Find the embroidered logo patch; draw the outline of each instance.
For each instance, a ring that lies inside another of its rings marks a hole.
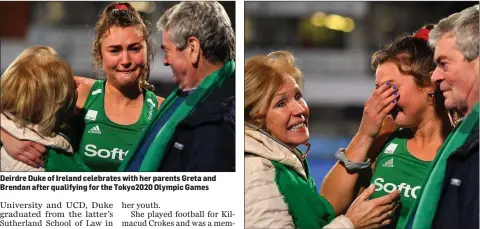
[[[382,167],[388,167],[393,168],[394,166],[393,162],[393,158],[390,159],[383,164]]]
[[[450,184],[456,186],[460,186],[461,184],[461,180],[456,178],[451,178],[451,180]]]
[[[92,120],[92,121],[96,120],[96,118],[98,111],[92,110],[88,110],[86,115],[85,118],[87,120]]]
[[[387,147],[384,152],[387,154],[393,154],[398,145],[393,143],[390,143]]]
[[[97,125],[93,127],[88,131],[88,133],[97,134],[101,134],[101,131],[98,125]]]
[[[177,142],[175,142],[174,147],[180,150],[183,150],[184,146],[184,145]]]

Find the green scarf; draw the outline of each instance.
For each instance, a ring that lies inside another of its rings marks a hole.
[[[429,170],[427,178],[422,186],[423,187],[423,191],[417,199],[414,204],[408,215],[407,220],[405,225],[408,226],[414,214],[412,228],[430,228],[437,209],[440,196],[442,190],[446,167],[448,158],[454,151],[465,143],[471,132],[478,124],[479,112],[479,104],[477,104],[470,114],[465,118],[459,126],[452,131],[442,145]]]
[[[230,77],[235,72],[235,62],[232,60],[228,60],[222,68],[212,73],[202,80],[200,84],[193,93],[186,98],[178,107],[157,134],[149,147],[141,164],[139,171],[150,172],[157,171],[162,160],[166,146],[169,143],[177,125],[187,117],[195,110],[196,106],[202,102],[216,89],[222,86],[224,81]],[[157,122],[163,117],[176,101],[181,90],[177,87],[167,98],[162,104],[154,119],[151,123],[147,131],[143,131],[139,140],[134,149],[138,149],[143,140],[153,125],[152,124]],[[120,166],[118,171],[125,171],[131,160],[134,154],[135,153],[129,153],[125,158]],[[137,152],[135,150],[131,152]]]
[[[335,213],[332,206],[325,198],[318,194],[315,183],[310,175],[310,173],[307,162],[305,161],[308,179],[306,180],[290,168],[276,161],[271,161],[275,168],[276,174],[275,181],[280,192],[284,197],[284,200],[288,207],[289,213],[292,217],[295,228],[302,229],[318,229],[322,228],[335,218]]]

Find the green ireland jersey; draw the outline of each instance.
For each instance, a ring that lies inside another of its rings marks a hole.
[[[78,149],[78,153],[87,167],[92,171],[97,172],[111,172],[116,171],[127,154],[132,153],[134,145],[139,139],[140,134],[153,118],[157,110],[158,101],[154,93],[147,90],[143,90],[144,100],[140,117],[135,124],[127,125],[122,125],[112,122],[106,115],[104,106],[105,94],[105,80],[97,80],[92,86],[83,108],[85,114],[83,114],[84,128]]]
[[[403,228],[407,216],[416,199],[421,192],[420,190],[431,162],[429,161],[423,161],[410,154],[407,149],[407,140],[411,133],[410,129],[399,129],[390,137],[377,158],[372,178],[370,182],[376,185],[374,194],[370,197],[371,199],[383,196],[396,190],[401,191],[400,206],[395,215],[396,222],[394,221],[388,228]]]

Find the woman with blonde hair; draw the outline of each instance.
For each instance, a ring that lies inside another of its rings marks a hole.
[[[60,133],[67,129],[67,119],[73,115],[75,106],[75,85],[72,71],[68,64],[56,57],[56,52],[49,46],[35,46],[27,49],[20,54],[6,70],[2,76],[0,89],[1,95],[0,103],[1,123],[2,130],[19,139],[28,140],[44,145],[49,148],[47,156],[53,164],[59,153],[74,153],[68,139]],[[43,168],[34,168],[11,157],[2,146],[1,151],[1,171],[43,171]],[[45,167],[51,167],[49,163]]]
[[[396,205],[394,199],[399,195],[398,191],[377,199],[367,200],[374,190],[373,185],[360,195],[345,214],[337,217],[330,203],[319,194],[309,171],[306,154],[297,149],[298,145],[308,144],[309,135],[308,126],[309,108],[303,98],[300,85],[303,79],[301,71],[297,68],[292,54],[284,51],[278,51],[265,56],[258,56],[248,59],[245,64],[245,102],[244,106],[245,122],[245,228],[373,228],[390,224],[391,220],[388,216],[393,212]]]

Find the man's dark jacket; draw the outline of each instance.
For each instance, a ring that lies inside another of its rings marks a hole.
[[[445,173],[445,177],[439,202],[436,214],[432,224],[432,228],[439,228],[452,229],[456,228],[463,229],[472,228],[479,229],[479,132],[478,124],[464,144],[452,153],[448,159]]]
[[[177,125],[176,129],[165,151],[164,156],[158,171],[167,172],[216,172],[235,171],[235,71],[232,76],[225,80],[222,86],[213,91],[203,102],[198,105],[194,112]]]

